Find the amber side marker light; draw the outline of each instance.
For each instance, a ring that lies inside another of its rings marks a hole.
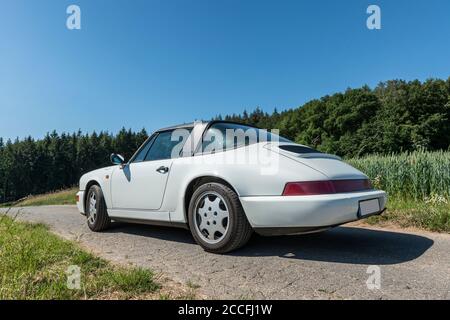
[[[338,180],[318,181],[296,182],[290,182],[286,184],[282,196],[299,196],[316,195],[331,194],[342,193],[371,190],[372,186],[370,180],[366,179],[359,179],[355,180]]]

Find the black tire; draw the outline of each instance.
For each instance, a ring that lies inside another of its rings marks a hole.
[[[89,190],[86,199],[85,209],[87,220],[88,227],[93,231],[97,232],[102,231],[108,229],[111,223],[110,217],[108,216],[107,209],[103,194],[101,188],[97,185],[93,185]],[[91,220],[90,215],[91,217],[89,210],[91,195],[95,195],[96,201],[95,207],[96,213],[95,218]]]
[[[245,245],[251,237],[253,230],[248,221],[237,194],[232,189],[225,185],[218,183],[207,183],[198,187],[193,194],[191,198],[188,213],[189,226],[192,234],[196,242],[206,251],[214,253],[226,253],[237,249]],[[221,196],[226,205],[229,214],[228,223],[228,228],[220,241],[216,243],[209,243],[203,240],[201,235],[199,235],[199,228],[196,227],[196,220],[194,220],[195,211],[198,201],[209,192],[214,192]]]

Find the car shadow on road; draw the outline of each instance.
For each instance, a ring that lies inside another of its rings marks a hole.
[[[433,245],[434,241],[426,237],[413,234],[353,227],[340,227],[321,233],[305,235],[273,237],[269,238],[256,235],[251,240],[247,246],[233,254],[239,256],[276,256],[293,259],[353,264],[376,265],[388,265],[401,263],[413,260],[421,256]]]
[[[263,237],[255,234],[246,246],[228,255],[234,256],[257,257],[265,256],[272,257],[276,256],[288,259],[294,259],[325,262],[371,265],[386,265],[402,263],[413,260],[421,256],[434,244],[433,240],[423,236],[392,231],[378,230],[354,227],[339,227],[322,233],[304,235],[269,237]],[[189,231],[184,229],[165,227],[119,223],[115,223],[108,233],[122,233],[131,234],[168,241],[191,244],[196,245]]]
[[[118,233],[131,234],[144,237],[155,238],[167,241],[192,244],[195,245],[195,241],[191,235],[189,230],[182,228],[169,227],[165,226],[161,226],[142,224],[137,224],[122,222],[113,222],[110,228],[103,232],[110,233]]]

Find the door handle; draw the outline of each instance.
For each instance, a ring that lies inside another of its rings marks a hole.
[[[164,174],[168,172],[169,170],[169,168],[164,166],[162,166],[157,169],[155,170],[158,172],[162,174]]]

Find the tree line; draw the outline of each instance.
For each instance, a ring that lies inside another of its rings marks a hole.
[[[279,129],[281,134],[296,142],[308,145],[322,151],[346,157],[357,157],[373,153],[388,154],[418,150],[449,150],[450,142],[450,78],[447,80],[431,79],[424,82],[395,80],[381,83],[373,89],[366,86],[312,100],[299,107],[281,112],[275,110],[270,114],[258,108],[249,113],[245,111],[241,114],[219,115],[214,118],[249,124],[268,129]],[[22,140],[4,142],[0,137],[0,203],[18,199],[25,196],[61,189],[75,185],[83,173],[109,164],[109,155],[114,151],[129,158],[148,136],[144,128],[139,132],[123,129],[116,135],[106,132],[87,134],[79,132],[71,134],[53,132],[38,140],[29,137]]]
[[[246,123],[268,129],[272,128],[279,129],[282,135],[296,142],[310,146],[322,151],[346,157],[356,157],[374,153],[381,154],[388,154],[418,150],[448,150],[450,145],[450,77],[447,81],[436,79],[431,79],[424,82],[396,80],[380,83],[376,88],[372,89],[367,86],[355,89],[348,89],[344,92],[326,96],[308,102],[301,107],[284,111],[280,113],[276,110],[271,114],[264,112],[259,108],[250,113],[245,112],[238,115],[217,116],[216,119],[222,119]]]
[[[9,140],[5,142],[0,137],[0,203],[16,200],[31,194],[38,194],[70,187],[77,183],[82,174],[110,164],[109,155],[115,151],[129,158],[147,138],[147,133],[144,129],[139,132],[123,129],[116,135],[106,132],[87,134],[79,132],[71,134],[64,133],[60,134],[53,132],[48,134],[42,139],[38,140],[28,137],[22,140],[17,139],[13,142]]]

